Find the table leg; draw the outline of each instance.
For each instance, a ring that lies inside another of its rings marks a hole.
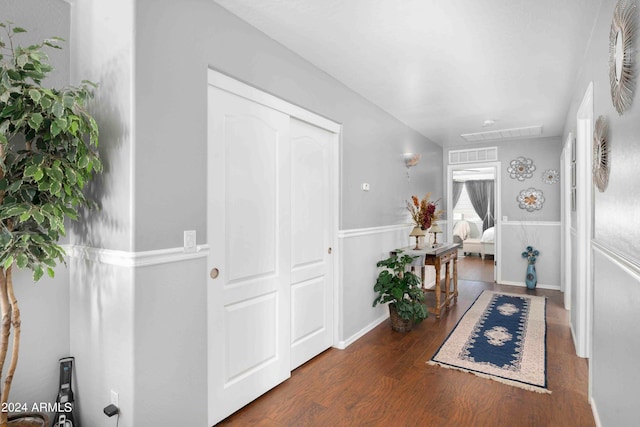
[[[451,286],[450,279],[451,281],[450,272],[450,263],[448,260],[445,264],[445,305],[447,309],[449,308],[450,304],[450,290]]]
[[[458,285],[457,266],[457,258],[453,258],[453,274],[454,294],[454,299],[455,297],[457,302],[458,290]]]
[[[440,260],[437,258],[434,264],[435,270],[435,290],[436,304],[435,311],[436,319],[440,319],[440,304],[441,296],[440,273]]]

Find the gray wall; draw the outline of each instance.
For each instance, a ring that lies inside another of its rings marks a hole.
[[[69,355],[70,349],[69,326],[69,299],[68,272],[64,265],[57,267],[55,280],[45,277],[34,285],[30,271],[18,271],[14,276],[15,291],[21,310],[22,326],[20,356],[13,382],[9,402],[26,402],[30,408],[33,403],[54,402],[57,393],[59,376],[58,359]],[[56,36],[69,40],[70,16],[69,4],[61,0],[1,0],[0,5],[0,18],[3,22],[8,20],[19,26],[23,27],[29,32],[17,36],[16,40],[21,46],[39,42],[45,38]],[[63,50],[52,49],[47,51],[51,63],[55,70],[42,84],[49,87],[63,87],[69,83],[69,63],[70,51],[68,43],[63,43]],[[4,32],[1,37],[6,40]]]
[[[210,67],[342,124],[341,229],[394,225],[404,218],[401,201],[410,196],[398,193],[397,188],[406,188],[406,177],[402,154],[407,151],[423,153],[422,175],[416,178],[437,193],[442,187],[441,148],[413,131],[310,64],[209,0],[170,1],[139,0],[136,9],[136,152],[138,156],[135,171],[136,249],[143,250],[175,246],[181,244],[183,230],[196,229],[199,243],[205,239],[206,95],[206,70]],[[372,186],[367,194],[359,189],[364,181]]]
[[[640,101],[637,88],[633,105],[620,117],[612,105],[610,94],[608,59],[609,55],[609,34],[616,0],[603,0],[600,12],[580,74],[577,78],[571,107],[567,115],[563,141],[571,131],[575,136],[576,124],[576,114],[588,85],[592,80],[594,87],[594,118],[603,115],[609,123],[610,159],[611,169],[608,187],[604,193],[594,190],[594,235],[593,252],[594,288],[592,357],[590,363],[592,374],[592,394],[602,427],[637,424],[637,396],[633,393],[624,393],[623,390],[634,390],[640,382],[640,368],[635,357],[640,351],[640,335],[632,328],[625,328],[620,325],[634,325],[640,322],[640,313],[637,308],[637,303],[640,299],[640,258],[637,253],[640,236],[640,177],[638,170],[640,159]]]

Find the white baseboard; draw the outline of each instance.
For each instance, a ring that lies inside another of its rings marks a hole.
[[[342,350],[346,349],[350,345],[366,334],[372,330],[380,324],[389,318],[389,314],[387,313],[372,322],[359,331],[355,334],[345,340],[340,341],[332,347]]]
[[[592,398],[591,397],[590,402],[594,419],[596,426],[597,427],[602,427],[599,416],[594,399]]]
[[[553,285],[543,284],[537,283],[536,288],[553,290],[557,290],[560,291],[561,289],[559,285]],[[502,280],[499,284],[504,285],[509,285],[513,286],[526,287],[526,283],[524,282],[506,281]]]

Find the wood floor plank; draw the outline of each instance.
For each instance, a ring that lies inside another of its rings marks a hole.
[[[293,371],[291,378],[220,423],[224,426],[459,426],[536,426],[590,427],[595,425],[587,395],[588,381],[588,362],[575,355],[566,312],[562,307],[563,296],[559,291],[539,290],[530,291],[525,288],[499,285],[487,282],[460,280],[458,301],[438,319],[431,316],[407,334],[392,331],[388,320],[344,350],[330,349]],[[547,347],[548,385],[553,394],[543,394],[521,389],[470,374],[426,364],[483,289],[547,296]]]

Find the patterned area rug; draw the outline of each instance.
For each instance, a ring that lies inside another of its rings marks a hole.
[[[546,373],[546,299],[542,297],[520,294],[502,293],[484,290],[463,316],[437,352],[428,363],[448,368],[457,369],[518,387],[542,393],[551,393],[547,388]]]

